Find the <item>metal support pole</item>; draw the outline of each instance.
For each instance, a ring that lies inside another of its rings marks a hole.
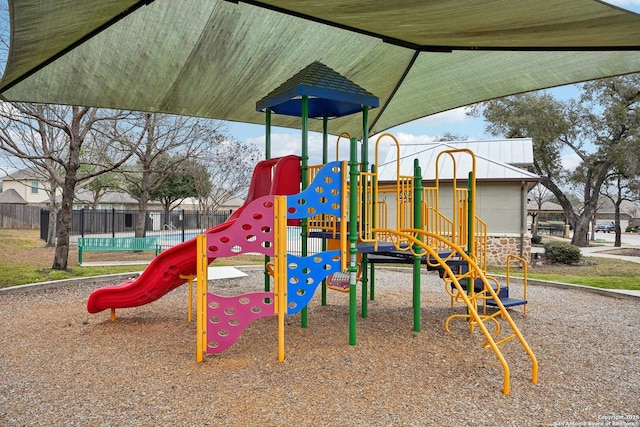
[[[421,313],[421,268],[422,256],[414,256],[413,269],[413,330],[420,333]],[[418,230],[422,230],[422,183],[421,170],[418,159],[414,159],[414,183],[413,206],[414,223],[413,227]],[[418,253],[422,251],[420,245],[414,244],[414,252]],[[421,235],[415,237],[421,239]]]
[[[475,258],[474,249],[474,224],[475,210],[473,188],[473,178],[474,180],[473,172],[469,172],[468,177],[468,185],[467,192],[468,196],[467,227],[467,254],[468,254]],[[467,294],[471,294],[474,290],[475,283],[473,278],[469,278],[467,281]],[[470,271],[471,266],[467,265],[467,271]]]
[[[475,259],[474,248],[474,229],[475,207],[473,189],[473,181],[474,177],[473,172],[469,172],[468,176],[467,195],[468,202],[467,211],[467,254]],[[467,295],[472,295],[475,291],[475,277],[469,277],[467,280]],[[473,334],[474,329],[474,325],[472,322],[472,316],[470,315],[468,320],[470,324],[470,330]],[[468,262],[465,273],[470,271],[471,267]],[[467,308],[467,314],[469,314],[469,309]]]
[[[328,163],[328,117],[324,115],[323,120],[323,154],[322,161],[323,165]],[[327,291],[326,278],[324,278],[322,282],[321,289],[321,305],[326,307],[327,303]],[[322,250],[324,253],[327,249],[327,241],[324,237],[322,240]]]
[[[285,321],[287,306],[287,265],[286,261],[287,255],[287,227],[286,196],[276,196],[275,200],[274,231],[274,251],[275,255],[274,270],[274,289],[275,293],[274,298],[274,309],[275,313],[278,317],[278,361],[283,362],[285,358]]]
[[[362,149],[360,171],[364,173],[368,172],[368,124],[369,106],[363,106],[363,123],[362,121],[363,126]],[[361,261],[362,269],[361,275],[362,281],[362,310],[361,314],[363,318],[368,318],[368,303],[367,286],[366,259],[367,255],[363,253]],[[361,213],[361,218],[365,218],[366,203],[365,202],[367,196],[363,190],[362,192],[362,198],[360,206]],[[364,181],[361,184],[364,190]],[[373,182],[369,182],[368,185],[373,185]],[[371,209],[375,210],[375,204]],[[375,227],[375,222],[371,225]]]
[[[368,317],[368,261],[367,254],[363,252],[361,260],[361,277],[362,285],[361,283],[362,289],[362,310],[361,315],[364,319]]]
[[[351,138],[349,168],[350,182],[349,205],[349,248],[350,260],[348,269],[350,278],[349,295],[350,306],[349,315],[349,345],[356,345],[356,326],[357,294],[356,281],[357,269],[356,263],[357,249],[357,241],[358,235],[357,228],[357,210],[358,206],[357,193],[358,176],[359,176],[357,157],[357,142],[356,138]]]
[[[371,172],[373,179],[371,184],[373,187],[372,212],[371,213],[372,223],[372,227],[376,228],[379,226],[377,222],[377,202],[378,198],[377,189],[377,172],[376,165],[371,165]],[[375,300],[375,263],[371,263],[371,275],[369,297],[371,301]]]
[[[202,362],[204,353],[206,349],[206,309],[207,305],[206,300],[208,289],[208,261],[206,249],[207,245],[207,237],[203,234],[197,235],[197,267],[196,271],[197,277],[196,304],[196,328],[197,338],[196,361]]]
[[[371,263],[370,284],[370,291],[369,296],[372,301],[375,300],[375,263]]]

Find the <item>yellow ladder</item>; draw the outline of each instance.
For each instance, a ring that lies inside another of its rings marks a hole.
[[[436,263],[446,271],[444,277],[447,288],[451,285],[456,289],[458,298],[462,300],[467,308],[467,314],[454,314],[448,317],[445,322],[445,330],[450,333],[449,324],[453,319],[459,318],[468,319],[472,334],[477,326],[486,340],[481,347],[492,349],[504,369],[503,392],[507,396],[510,391],[510,370],[508,364],[498,346],[516,338],[532,361],[532,383],[537,384],[538,378],[538,362],[533,352],[508,312],[501,302],[486,275],[472,257],[466,254],[463,248],[447,241],[437,234],[417,229],[408,229],[396,230],[386,229],[373,231],[396,235],[400,238],[393,241],[410,241],[409,245],[396,245],[396,250],[410,252],[413,256],[426,257]],[[447,261],[455,257],[460,259],[468,264],[468,272],[462,275],[453,273]],[[483,315],[478,312],[478,302],[487,299],[493,299],[497,307],[496,312],[489,315]],[[500,324],[497,319],[498,315],[504,319],[512,331],[508,336],[498,339],[501,329]],[[444,244],[448,245],[450,249],[448,256],[442,259],[437,249]],[[483,290],[479,292],[474,292],[474,284],[476,279],[480,279],[483,284]],[[489,321],[495,325],[494,334],[490,333],[486,325]],[[469,294],[459,282],[468,279]],[[430,242],[438,241],[439,245],[429,246],[425,241]],[[420,248],[420,253],[414,249],[414,245]]]

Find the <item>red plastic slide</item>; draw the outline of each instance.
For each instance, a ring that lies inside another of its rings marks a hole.
[[[196,274],[196,240],[195,238],[160,253],[149,265],[138,278],[126,281],[116,286],[108,286],[95,290],[89,297],[87,304],[87,310],[91,313],[96,313],[109,308],[124,308],[140,306],[154,301],[186,282],[183,277]],[[253,173],[249,190],[244,204],[239,208],[223,223],[209,229],[204,233],[211,234],[224,230],[233,224],[246,205],[257,198],[267,195],[285,195],[296,194],[300,192],[300,160],[298,156],[291,155],[262,161],[257,164]]]

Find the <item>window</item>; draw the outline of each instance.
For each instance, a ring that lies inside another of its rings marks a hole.
[[[31,194],[38,194],[39,187],[39,183],[37,180],[33,180],[32,182],[31,180]]]

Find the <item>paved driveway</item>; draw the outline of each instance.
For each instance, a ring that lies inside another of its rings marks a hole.
[[[622,233],[622,239],[621,237],[622,246],[640,247],[640,234],[636,233]],[[612,245],[615,241],[615,232],[609,233],[598,232],[594,235],[597,240],[604,239],[606,243],[611,243]]]

